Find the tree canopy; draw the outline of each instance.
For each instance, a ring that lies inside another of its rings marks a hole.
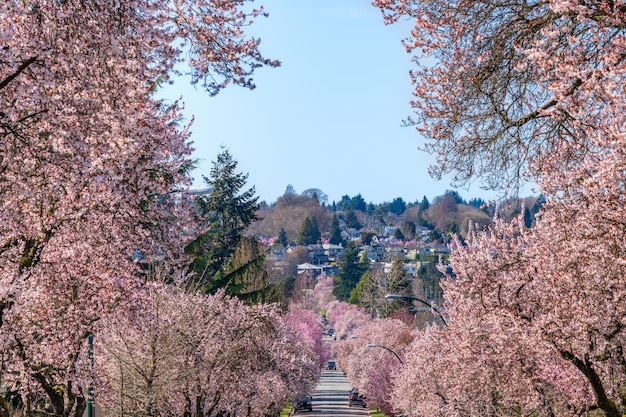
[[[204,222],[209,229],[186,246],[186,252],[194,259],[190,267],[195,274],[192,278],[193,283],[207,293],[213,293],[219,289],[231,287],[234,291],[241,283],[241,279],[244,272],[241,268],[245,265],[251,266],[248,262],[240,263],[239,268],[226,268],[242,240],[243,233],[248,226],[257,219],[258,201],[254,187],[244,190],[248,175],[236,171],[238,163],[227,149],[223,149],[214,161],[209,177],[204,177],[204,182],[212,189],[209,194],[197,197],[196,204]]]

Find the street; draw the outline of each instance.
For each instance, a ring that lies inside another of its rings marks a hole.
[[[341,370],[324,370],[319,383],[313,395],[313,410],[310,414],[308,411],[299,411],[297,415],[313,414],[317,417],[359,417],[369,416],[369,409],[355,406],[349,408],[348,403],[349,393],[351,386]]]

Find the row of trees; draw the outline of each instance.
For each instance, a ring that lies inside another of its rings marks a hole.
[[[262,415],[273,413],[298,391],[310,389],[319,373],[321,328],[313,326],[306,332],[291,324],[298,321],[271,306],[256,303],[272,298],[261,263],[263,252],[256,241],[243,237],[242,232],[254,218],[257,206],[253,190],[237,194],[245,182],[227,151],[221,153],[207,182],[215,193],[195,201],[183,192],[191,183],[189,126],[181,123],[182,102],[165,103],[154,94],[174,74],[186,73],[212,96],[231,83],[253,89],[252,75],[257,68],[279,64],[260,55],[258,40],[246,36],[242,30],[265,13],[244,1],[102,2],[36,0],[5,3],[0,12],[0,311],[0,388],[5,395],[0,401],[0,414],[82,416],[90,391],[108,415],[221,416],[233,414]],[[247,305],[231,296],[236,293],[251,304]],[[234,206],[223,204],[224,199],[236,202]]]
[[[251,224],[247,230],[247,234],[265,236],[283,236],[280,240],[285,246],[289,244],[311,244],[320,242],[320,237],[331,240],[336,244],[341,242],[341,229],[350,229],[361,230],[364,235],[383,235],[385,226],[396,226],[395,238],[406,241],[420,238],[416,232],[419,226],[433,230],[432,241],[449,240],[451,235],[456,233],[465,236],[471,223],[483,226],[491,224],[495,216],[511,220],[516,214],[524,213],[526,225],[530,228],[534,223],[534,218],[545,201],[544,197],[506,198],[496,205],[476,198],[466,202],[457,192],[450,190],[430,201],[425,197],[418,203],[406,203],[399,197],[392,202],[375,205],[371,203],[359,210],[348,204],[326,206],[319,201],[315,193],[308,196],[295,194],[295,191],[282,195],[273,205],[261,204],[259,212],[260,220]],[[393,207],[402,207],[401,211],[394,211]],[[352,200],[347,195],[343,197],[348,201]],[[346,210],[337,210],[341,206]]]
[[[96,354],[94,373],[105,377],[106,384],[96,384],[97,402],[110,415],[145,416],[275,415],[296,393],[311,391],[319,377],[322,361],[328,356],[321,342],[321,326],[312,312],[299,310],[286,315],[276,307],[263,304],[247,306],[238,298],[225,296],[223,290],[209,296],[181,291],[162,284],[149,285],[143,305],[131,314],[127,311],[119,311],[104,320],[94,346]]]
[[[481,178],[489,188],[515,190],[526,178],[536,182],[545,200],[531,229],[522,215],[512,222],[498,221],[487,230],[472,227],[465,245],[457,241],[449,262],[454,274],[443,282],[447,327],[430,327],[412,334],[413,340],[408,346],[386,338],[403,360],[402,366],[391,371],[394,388],[389,396],[397,411],[413,416],[485,416],[510,415],[564,416],[597,415],[619,417],[626,411],[626,368],[624,315],[626,303],[624,182],[626,75],[624,44],[625,10],[623,1],[572,1],[516,2],[493,0],[374,0],[389,23],[409,17],[415,23],[405,43],[418,67],[411,71],[416,119],[409,120],[426,140],[424,147],[438,158],[431,171],[437,178],[450,174],[460,184]],[[358,377],[356,365],[345,364],[350,371]]]

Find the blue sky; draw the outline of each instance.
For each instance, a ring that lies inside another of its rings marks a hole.
[[[366,202],[381,203],[401,196],[406,202],[419,201],[424,195],[430,200],[451,188],[448,181],[435,181],[428,176],[427,169],[433,158],[417,149],[421,140],[414,128],[401,126],[403,119],[410,115],[411,86],[408,73],[412,60],[400,43],[410,29],[410,21],[385,27],[379,11],[366,0],[259,0],[254,5],[262,4],[271,16],[256,21],[250,30],[262,40],[260,48],[266,57],[281,60],[280,68],[260,68],[254,77],[257,88],[252,91],[231,85],[213,99],[200,89],[196,90],[185,81],[179,80],[164,92],[171,100],[183,95],[186,116],[196,115],[192,131],[196,157],[201,160],[195,174],[197,187],[202,185],[201,176],[208,175],[213,161],[223,144],[239,163],[239,172],[249,173],[248,186],[254,186],[260,199],[272,204],[290,183],[298,193],[311,188],[318,188],[328,195],[329,202],[340,200],[343,195],[361,195]],[[486,192],[477,186],[457,191],[465,198],[493,198],[494,194]]]

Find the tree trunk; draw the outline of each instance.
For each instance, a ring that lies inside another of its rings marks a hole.
[[[585,355],[584,361],[570,352],[561,350],[560,352],[562,357],[567,360],[572,362],[583,374],[589,382],[595,395],[598,407],[605,413],[607,417],[622,417],[614,401],[609,398],[604,388],[601,380],[599,376],[593,368],[593,364],[589,360],[588,355]]]

